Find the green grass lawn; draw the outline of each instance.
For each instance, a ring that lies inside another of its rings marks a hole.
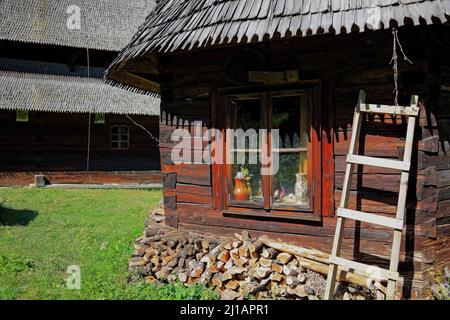
[[[181,285],[171,285],[159,286],[142,284],[138,285],[129,283],[128,262],[132,252],[134,239],[142,234],[144,222],[149,209],[156,207],[162,195],[161,190],[72,190],[16,188],[0,188],[0,299],[208,299],[217,297],[211,291],[198,286],[187,288]],[[68,267],[73,265],[79,266],[81,271],[81,290],[68,289],[66,283]]]

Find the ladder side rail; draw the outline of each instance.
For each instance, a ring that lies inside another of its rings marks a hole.
[[[350,146],[349,154],[356,154],[359,146],[359,140],[362,123],[362,114],[355,107],[355,110],[352,127],[352,136]],[[340,208],[346,208],[348,205],[354,168],[354,164],[350,163],[347,163],[346,170],[340,204]],[[337,217],[336,226],[331,256],[337,256],[340,254],[343,235],[344,231],[345,221],[343,217]],[[330,264],[324,298],[326,300],[332,300],[333,295],[338,266],[334,264]],[[357,105],[364,103],[366,96],[366,92],[360,89]]]
[[[409,179],[409,172],[403,171],[401,175],[400,188],[396,215],[396,219],[404,221]],[[416,124],[416,116],[411,116],[408,120],[408,126],[406,139],[405,143],[404,162],[411,162],[412,151]],[[402,234],[400,230],[394,230],[393,243],[389,270],[395,273],[398,269]],[[390,280],[388,282],[387,299],[392,300],[395,298],[396,285],[396,281]]]

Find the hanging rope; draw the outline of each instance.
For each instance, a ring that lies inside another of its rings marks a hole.
[[[90,172],[90,157],[91,137],[91,114],[90,101],[87,101],[89,110],[88,117],[88,133],[87,150],[86,169],[86,171]],[[88,82],[90,79],[90,62],[89,49],[88,47],[86,52],[87,56],[87,74]]]
[[[393,34],[393,55],[390,64],[393,64],[394,80],[395,90],[394,88],[395,97],[394,102],[397,107],[399,105],[398,100],[399,91],[398,88],[398,61],[397,46],[398,46],[403,57],[403,59],[411,64],[413,64],[413,62],[409,59],[407,57],[404,52],[403,48],[401,44],[398,36],[398,32],[396,28],[393,28],[392,32]]]
[[[125,115],[131,122],[145,131],[150,137],[153,140],[159,145],[159,139],[153,136],[153,134],[142,125],[133,120],[129,115]]]

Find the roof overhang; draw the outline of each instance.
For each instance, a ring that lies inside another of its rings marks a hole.
[[[221,1],[199,0],[194,1],[178,0],[161,0],[134,37],[131,43],[123,50],[106,71],[105,78],[111,83],[127,88],[134,88],[159,94],[157,56],[184,52],[195,49],[209,48],[232,44],[258,43],[263,41],[293,37],[312,36],[320,34],[337,34],[387,29],[393,26],[435,24],[449,23],[450,17],[450,0],[390,0],[368,1],[340,0],[335,1],[321,0],[296,1],[276,0],[229,0]],[[151,79],[151,84],[135,78],[137,72],[147,74],[146,79]]]
[[[0,71],[0,110],[19,110],[71,113],[90,113],[160,116],[160,102],[159,98],[119,89],[105,84],[102,79],[74,77]]]
[[[155,5],[155,0],[135,0],[131,1],[117,0],[76,0],[0,0],[0,40],[4,40],[81,48],[85,48],[109,51],[119,51],[126,46]]]

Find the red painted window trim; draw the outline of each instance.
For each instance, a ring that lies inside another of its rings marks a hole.
[[[278,209],[264,210],[245,208],[228,207],[226,196],[226,165],[212,164],[212,181],[214,200],[214,208],[235,215],[241,215],[257,216],[280,219],[308,220],[319,221],[325,216],[334,216],[334,168],[333,145],[333,116],[331,102],[331,85],[327,83],[326,91],[322,91],[321,80],[309,80],[281,86],[252,86],[233,88],[226,88],[214,90],[211,95],[211,113],[212,127],[224,131],[224,110],[226,95],[242,92],[295,90],[310,89],[313,102],[312,110],[314,111],[311,134],[313,139],[312,155],[314,163],[321,163],[312,167],[314,183],[314,202],[312,211],[290,211]]]

